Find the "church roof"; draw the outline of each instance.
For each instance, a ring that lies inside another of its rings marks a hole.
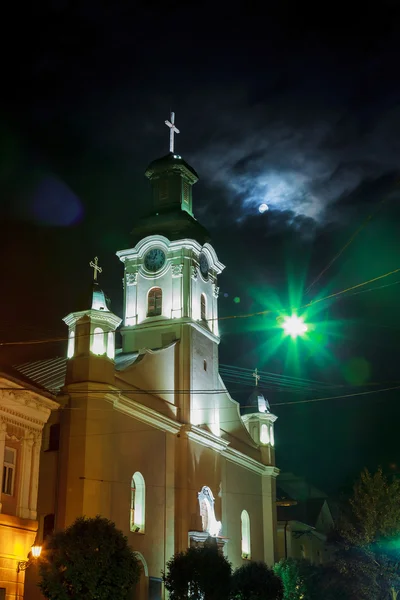
[[[54,357],[48,359],[38,360],[16,365],[12,367],[14,373],[18,374],[19,377],[23,376],[30,382],[35,384],[52,393],[59,393],[65,383],[68,359],[65,357]],[[138,358],[138,352],[128,353],[119,353],[117,352],[115,356],[115,370],[122,371],[132,365]]]
[[[110,311],[110,300],[106,295],[97,282],[93,282],[92,287],[92,301],[91,308],[98,310]]]
[[[109,312],[111,307],[110,306],[110,301],[108,297],[105,293],[100,286],[97,281],[92,281],[88,287],[85,286],[85,288],[83,292],[78,299],[78,303],[74,312],[86,311],[91,309],[102,310]]]
[[[245,406],[241,410],[242,414],[250,414],[262,412],[270,413],[270,408],[269,403],[259,388],[255,387],[248,399]]]
[[[301,501],[288,506],[283,506],[278,503],[277,510],[277,517],[278,521],[297,521],[303,523],[312,527],[316,526],[324,504],[327,500],[324,498],[311,498],[305,501]]]
[[[56,357],[53,358],[29,362],[18,365],[14,365],[14,369],[30,380],[53,393],[58,393],[65,383],[65,379],[67,366],[67,358],[63,357]]]
[[[169,171],[178,171],[187,176],[194,182],[198,180],[199,178],[196,172],[180,155],[171,152],[164,156],[151,162],[144,174],[151,179],[155,175]]]
[[[45,393],[48,397],[49,390],[43,385],[38,381],[35,381],[21,371],[9,365],[0,365],[0,375],[6,379],[18,384],[24,384],[35,390],[40,393]]]

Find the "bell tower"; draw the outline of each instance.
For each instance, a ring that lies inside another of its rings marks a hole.
[[[132,232],[134,247],[116,253],[124,265],[124,318],[121,330],[123,353],[139,352],[143,349],[161,349],[175,342],[179,343],[179,388],[185,390],[218,389],[218,347],[219,341],[218,318],[218,277],[224,268],[209,240],[209,232],[194,218],[192,202],[192,187],[198,180],[198,175],[191,166],[176,153],[170,138],[170,153],[152,162],[145,171],[151,185],[151,200],[148,215],[136,223]],[[193,423],[194,415],[194,401],[186,402],[187,411],[184,420]],[[167,123],[173,133],[174,114]],[[198,419],[203,419],[201,410],[196,408]],[[193,415],[189,414],[189,404]]]

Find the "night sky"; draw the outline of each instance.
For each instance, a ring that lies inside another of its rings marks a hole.
[[[400,268],[400,155],[399,10],[396,2],[371,3],[354,13],[351,3],[255,3],[203,4],[111,2],[57,0],[35,4],[32,14],[18,6],[8,8],[3,17],[0,111],[1,293],[0,338],[5,342],[53,339],[66,334],[61,318],[76,308],[92,277],[88,263],[96,254],[103,269],[101,284],[111,298],[113,311],[122,316],[122,266],[114,252],[130,246],[129,233],[151,198],[144,172],[148,163],[168,152],[168,131],[164,123],[174,109],[179,133],[175,149],[198,171],[201,180],[194,188],[194,214],[211,233],[216,252],[226,268],[220,279],[220,315],[225,317],[272,310],[261,316],[221,320],[220,362],[225,365],[277,374],[263,377],[260,384],[279,419],[276,426],[277,464],[334,494],[365,466],[396,470],[399,464],[400,390],[378,391],[400,385],[398,361],[400,271],[310,307],[305,314],[310,326],[307,339],[282,341],[277,317],[295,308]],[[65,353],[62,343],[3,345],[0,358],[9,363]],[[244,405],[252,390],[251,371],[242,371],[246,376],[229,381],[228,388]],[[263,202],[270,208],[262,214],[257,210]]]

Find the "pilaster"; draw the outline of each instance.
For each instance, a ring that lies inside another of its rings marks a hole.
[[[5,449],[6,431],[7,426],[4,421],[0,421],[0,514],[2,511],[1,495],[2,485],[3,472],[4,456]]]
[[[29,503],[30,519],[36,520],[37,516],[37,502],[38,492],[39,470],[40,456],[41,440],[41,436],[36,436],[33,446],[32,455],[32,468],[31,477],[30,494]]]
[[[24,438],[21,442],[21,453],[19,467],[20,472],[19,479],[19,493],[17,509],[17,516],[24,519],[29,519],[30,517],[29,501],[32,463],[32,453],[34,441],[33,436],[25,437],[27,435],[27,431],[25,430]]]
[[[276,478],[279,472],[277,468],[271,467],[267,472],[262,475],[262,499],[263,521],[264,558],[265,563],[271,567],[275,564],[277,556],[277,526],[276,503]]]

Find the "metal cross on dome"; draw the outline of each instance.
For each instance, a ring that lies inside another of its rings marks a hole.
[[[252,375],[255,379],[255,386],[258,386],[258,383],[260,379],[260,375],[258,373],[258,369],[256,368]]]
[[[173,153],[174,151],[174,135],[175,133],[179,134],[180,132],[175,125],[175,113],[171,111],[171,115],[170,120],[171,121],[165,120],[165,124],[170,128],[170,152]]]
[[[91,261],[88,265],[94,269],[94,281],[98,280],[97,279],[97,273],[102,273],[102,269],[99,265],[98,267],[98,257],[96,256],[93,261]]]

